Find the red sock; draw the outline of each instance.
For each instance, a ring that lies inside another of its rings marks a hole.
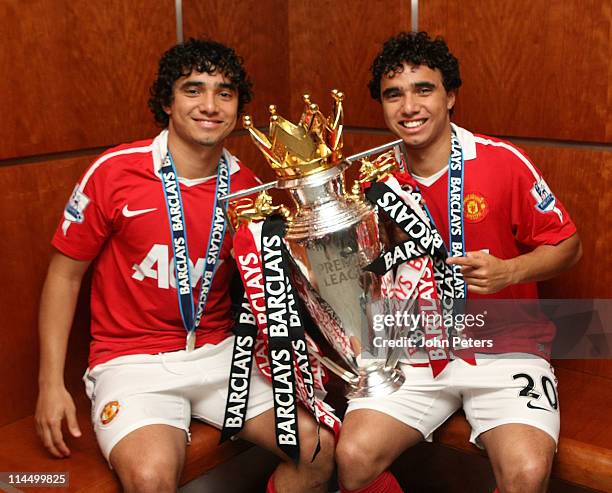
[[[385,471],[369,484],[357,490],[348,490],[341,485],[340,486],[340,492],[343,493],[404,493],[393,474],[389,471]]]
[[[266,493],[276,493],[275,487],[274,484],[274,474],[272,474],[269,479],[267,484]]]
[[[495,493],[499,493],[499,489],[497,488],[492,492]]]

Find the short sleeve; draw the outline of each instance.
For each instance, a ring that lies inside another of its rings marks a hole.
[[[109,235],[112,228],[110,219],[106,215],[104,211],[104,175],[100,173],[92,173],[90,168],[76,185],[64,209],[63,215],[52,239],[52,245],[62,253],[77,260],[92,260],[97,256]]]
[[[515,154],[512,158],[511,168],[512,190],[512,211],[511,209],[513,231],[518,242],[531,248],[543,245],[555,245],[568,238],[576,232],[576,228],[564,206],[553,193],[547,184],[539,170],[534,166],[525,154],[515,149]]]

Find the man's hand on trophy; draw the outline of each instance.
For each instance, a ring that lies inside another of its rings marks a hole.
[[[514,283],[512,265],[508,260],[503,260],[482,251],[472,251],[463,256],[448,257],[446,262],[450,265],[461,265],[461,271],[468,286],[468,291],[478,294],[491,294],[496,293]]]

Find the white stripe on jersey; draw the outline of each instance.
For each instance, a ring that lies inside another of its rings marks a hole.
[[[152,148],[152,145],[142,147],[138,147],[125,149],[109,153],[102,156],[92,164],[85,174],[82,181],[79,185],[79,190],[83,191],[89,179],[97,169],[101,165],[109,159],[117,156],[126,154],[151,152]]]
[[[483,138],[482,137],[474,136],[474,140],[479,143],[485,145],[489,145],[497,147],[501,147],[506,149],[510,151],[522,161],[526,165],[533,175],[536,181],[540,179],[541,177],[536,170],[529,160],[514,147],[504,142],[498,142]]]
[[[482,137],[474,136],[474,141],[483,145],[490,145],[496,147],[501,147],[510,151],[524,163],[526,167],[530,170],[534,178],[536,183],[541,180],[544,181],[543,177],[539,174],[530,161],[520,152],[514,147],[504,142],[499,142],[486,139]],[[559,208],[555,206],[552,211],[556,213],[559,218],[561,223],[563,223],[563,215]]]

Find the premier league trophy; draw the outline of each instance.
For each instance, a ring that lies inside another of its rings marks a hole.
[[[308,96],[304,96],[305,109],[298,124],[294,124],[278,115],[274,106],[270,106],[271,117],[268,136],[255,128],[249,116],[244,116],[244,126],[275,172],[278,180],[274,184],[277,188],[288,190],[294,202],[293,214],[284,207],[273,206],[271,197],[263,191],[255,202],[241,200],[233,211],[239,217],[262,218],[271,212],[281,210],[287,219],[285,241],[290,253],[289,269],[293,284],[313,320],[337,354],[340,364],[316,353],[317,359],[349,384],[348,398],[368,397],[392,393],[400,387],[405,377],[396,366],[399,356],[398,351],[380,347],[380,342],[400,338],[396,327],[383,327],[382,318],[396,310],[389,295],[389,278],[363,269],[382,254],[384,236],[375,208],[365,201],[358,182],[347,192],[344,171],[352,164],[342,156],[343,93],[332,90],[333,106],[331,117],[326,118]],[[361,177],[368,181],[389,170],[396,163],[395,159],[388,159],[381,165],[366,160],[361,167]],[[360,157],[381,151],[377,149],[360,153]],[[390,148],[397,141],[381,148]]]

